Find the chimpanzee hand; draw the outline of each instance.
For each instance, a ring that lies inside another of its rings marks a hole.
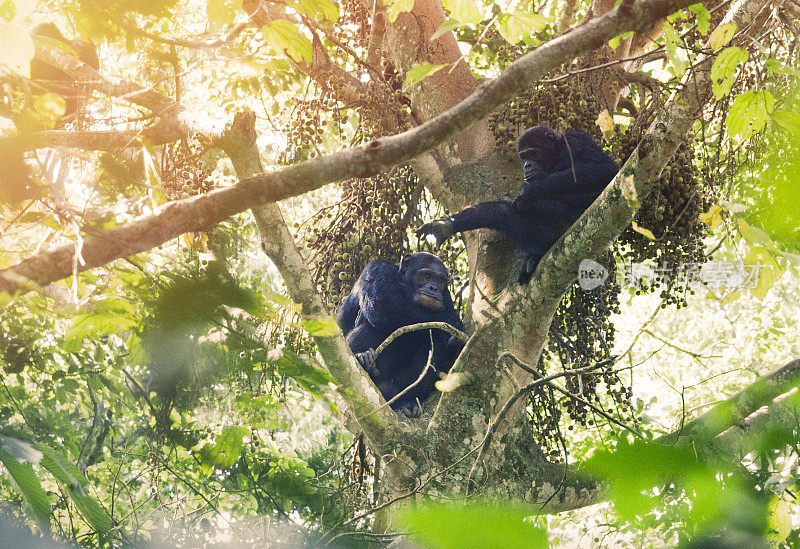
[[[421,405],[418,401],[414,400],[414,401],[407,400],[401,404],[397,410],[399,412],[410,418],[419,418],[422,413],[422,409]]]
[[[379,371],[375,364],[375,350],[371,348],[366,351],[359,353],[355,353],[355,357],[363,368],[370,376],[374,381],[379,375]]]
[[[531,278],[534,273],[540,259],[529,255],[526,255],[523,262],[523,265],[518,278],[518,283],[522,285],[528,284]]]
[[[428,235],[432,235],[435,237],[437,245],[439,245],[454,235],[452,223],[449,219],[438,219],[425,224],[418,229],[416,233],[419,238],[422,239]]]

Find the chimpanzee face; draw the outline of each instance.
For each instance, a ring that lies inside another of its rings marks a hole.
[[[419,253],[404,257],[400,267],[401,273],[412,301],[417,304],[432,310],[441,310],[443,306],[445,293],[447,292],[448,274],[446,267],[436,256],[426,253]]]
[[[417,271],[412,280],[414,290],[413,301],[418,304],[431,309],[440,310],[443,305],[443,296],[447,286],[447,273],[433,268],[424,268]]]
[[[561,146],[562,138],[557,132],[546,126],[537,126],[526,131],[520,139],[518,143],[518,153],[523,162],[526,167],[526,172],[535,168],[528,168],[528,164],[537,164],[542,170],[547,171],[550,166],[557,160],[557,155]]]

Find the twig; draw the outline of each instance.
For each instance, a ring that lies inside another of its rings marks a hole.
[[[447,323],[443,322],[425,322],[423,323],[411,324],[400,328],[396,330],[385,339],[375,350],[375,357],[385,350],[394,340],[403,335],[414,331],[434,329],[439,329],[447,332],[453,336],[466,343],[469,339],[469,335]]]

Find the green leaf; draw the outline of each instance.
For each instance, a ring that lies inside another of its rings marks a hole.
[[[737,47],[730,47],[721,51],[712,64],[711,73],[713,91],[717,100],[729,94],[731,89],[738,64],[744,62],[748,59],[749,55],[747,51]]]
[[[224,469],[230,467],[238,460],[241,455],[243,446],[243,438],[250,434],[247,428],[235,426],[228,426],[223,428],[222,432],[216,436],[213,444],[206,443],[200,450],[200,459],[202,468],[208,473],[214,468]]]
[[[777,498],[769,505],[769,532],[767,536],[771,546],[776,547],[788,537],[792,530],[792,509],[787,502]]]
[[[586,470],[601,476],[609,482],[612,496],[617,512],[625,519],[632,520],[647,513],[656,505],[656,501],[646,493],[651,487],[678,479],[684,476],[706,473],[706,468],[696,460],[689,449],[655,444],[649,444],[638,441],[632,444],[622,442],[614,452],[603,451],[595,453],[585,464]]]
[[[741,140],[749,139],[753,133],[763,130],[769,120],[775,101],[773,95],[768,91],[749,91],[736,98],[732,104],[726,121],[729,133],[735,136],[739,136]]]
[[[100,504],[91,496],[79,494],[70,489],[70,495],[72,500],[80,513],[86,520],[99,534],[104,535],[110,531],[113,525],[110,517]]]
[[[464,25],[455,19],[447,18],[442,24],[434,33],[431,37],[429,41],[434,41],[444,34]]]
[[[49,498],[41,486],[40,480],[29,463],[21,463],[4,449],[0,449],[0,462],[4,465],[16,487],[20,492],[34,517],[43,529],[49,530],[51,511]]]
[[[405,509],[401,513],[401,520],[416,539],[420,540],[424,546],[439,549],[457,549],[465,547],[479,547],[483,549],[528,549],[545,548],[549,546],[546,532],[532,524],[531,518],[539,513],[535,507],[497,504],[493,502],[480,502],[467,505],[427,504]]]
[[[786,65],[775,59],[767,59],[764,64],[767,69],[775,74],[784,75],[788,75],[800,78],[800,71],[792,67]]]
[[[533,32],[542,28],[547,24],[547,18],[541,15],[518,12],[512,12],[512,13],[500,15],[495,23],[498,31],[505,40],[510,44],[515,44],[524,38],[530,36]]]
[[[283,353],[278,359],[269,361],[282,375],[290,377],[315,396],[322,396],[329,383],[335,382],[328,373],[319,369],[295,353],[285,349]]]
[[[303,60],[309,63],[312,61],[313,53],[312,45],[309,39],[305,37],[295,25],[285,20],[278,20],[272,22],[261,29],[263,35],[277,53],[283,53],[296,61]]]
[[[710,27],[710,13],[706,7],[701,2],[688,7],[689,11],[695,14],[697,23],[697,30],[702,34],[707,33]]]
[[[35,45],[30,35],[17,25],[5,24],[0,24],[0,65],[4,65],[13,71],[18,73],[28,78],[30,77],[30,62],[33,58],[35,53]]]
[[[678,55],[678,51],[684,47],[684,43],[674,28],[669,22],[665,22],[664,25],[665,47],[667,57],[679,75],[686,71],[686,63]]]
[[[792,111],[780,109],[776,109],[771,113],[770,118],[776,125],[785,130],[792,133],[797,137],[800,137],[800,113]]]
[[[409,88],[420,82],[425,78],[437,72],[444,67],[448,65],[446,64],[434,65],[428,62],[421,63],[417,63],[407,72],[404,84],[404,88]]]
[[[737,224],[744,239],[751,244],[770,244],[772,241],[768,234],[764,231],[750,225],[742,218],[737,218]]]
[[[109,334],[117,334],[128,330],[136,325],[136,311],[134,306],[127,300],[120,298],[109,298],[95,302],[89,311],[75,316],[73,325],[66,335],[64,350],[75,351],[79,350],[85,338]]]
[[[331,337],[341,332],[340,329],[335,319],[331,316],[320,319],[302,320],[301,324],[312,337]]]
[[[612,49],[616,49],[620,44],[622,40],[634,34],[634,31],[627,31],[611,39],[608,43]]]
[[[44,455],[41,461],[41,466],[51,473],[60,483],[72,489],[80,486],[78,481],[60,462],[60,460],[50,455]]]
[[[400,13],[409,12],[413,9],[414,4],[414,0],[395,0],[386,2],[387,10],[387,17],[390,22],[395,22]]]
[[[714,30],[709,38],[709,47],[714,51],[716,51],[723,47],[731,41],[737,30],[737,25],[734,23],[727,23],[729,24],[721,25]]]
[[[314,19],[325,19],[333,22],[337,21],[340,15],[338,6],[329,0],[293,0],[292,4],[298,12],[302,13]]]
[[[481,9],[477,5],[474,0],[444,0],[442,3],[443,7],[449,11],[454,19],[466,25],[476,25],[481,22],[483,18]]]

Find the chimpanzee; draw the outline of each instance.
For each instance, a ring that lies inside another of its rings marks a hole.
[[[546,126],[537,126],[526,131],[518,142],[518,154],[523,162],[524,182],[521,192],[512,202],[503,200],[477,203],[447,218],[435,220],[425,224],[418,231],[418,236],[433,235],[440,242],[459,232],[482,228],[494,229],[515,240],[524,254],[523,268],[519,276],[519,284],[527,284],[544,254],[594,201],[618,172],[618,165],[585,132],[578,130],[567,131],[564,136]]]
[[[374,260],[367,265],[339,310],[337,319],[354,354],[388,401],[417,380],[427,363],[432,343],[433,349],[432,367],[421,381],[391,405],[393,409],[410,417],[419,417],[422,411],[421,405],[433,391],[440,374],[448,372],[463,346],[460,341],[442,330],[417,330],[398,337],[376,358],[373,351],[393,332],[401,327],[417,323],[434,321],[445,322],[458,329],[463,328],[448,288],[448,270],[437,256],[423,252],[404,256],[399,266],[384,260]]]

